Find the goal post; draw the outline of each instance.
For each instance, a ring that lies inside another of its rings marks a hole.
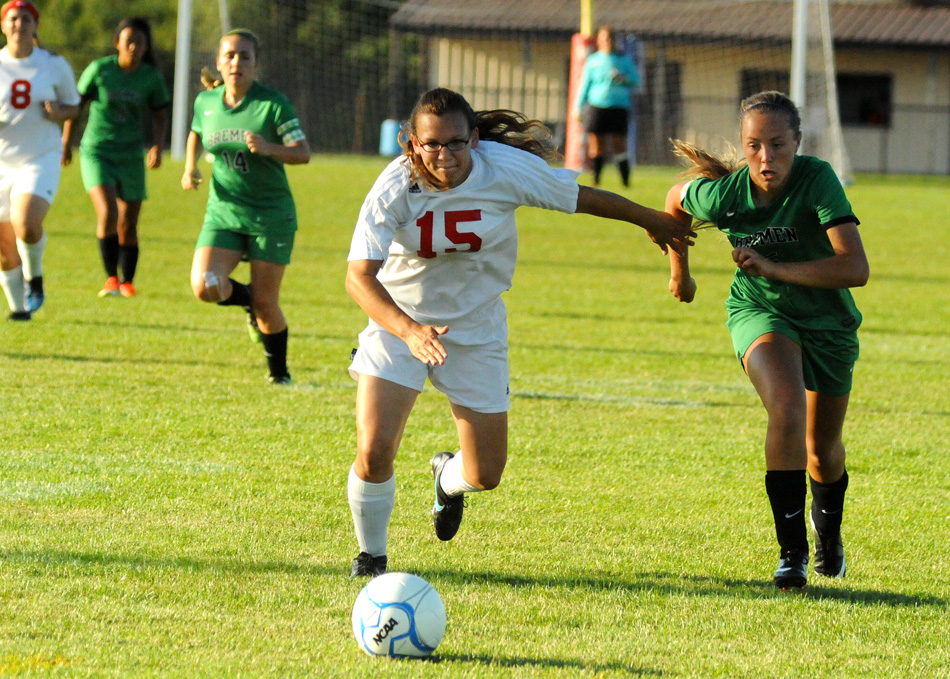
[[[800,152],[821,157],[832,165],[841,181],[849,185],[853,180],[850,163],[844,144],[838,100],[835,59],[829,0],[794,0],[789,95],[803,113],[803,137]]]

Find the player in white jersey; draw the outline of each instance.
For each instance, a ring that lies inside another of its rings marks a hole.
[[[60,122],[78,115],[80,99],[72,70],[66,60],[34,45],[39,14],[34,5],[26,0],[11,0],[0,7],[0,26],[8,42],[0,52],[0,282],[11,308],[10,320],[28,320],[44,301],[42,260],[46,241],[42,223],[58,190],[62,155]]]
[[[353,576],[374,576],[386,571],[388,526],[395,499],[394,460],[410,412],[427,379],[449,398],[459,437],[460,454],[439,453],[430,461],[435,483],[434,527],[438,538],[449,541],[460,527],[464,493],[494,489],[500,481],[507,459],[507,412],[509,408],[506,311],[500,295],[511,286],[517,254],[516,208],[524,205],[622,220],[643,226],[661,249],[685,250],[694,234],[690,227],[616,194],[577,184],[575,172],[550,168],[545,161],[554,157],[545,126],[511,111],[474,112],[461,94],[441,88],[423,94],[410,116],[405,154],[391,163],[379,177],[363,205],[351,244],[346,288],[370,318],[349,369],[357,380],[357,455],[348,479],[348,495],[360,552],[351,566]]]

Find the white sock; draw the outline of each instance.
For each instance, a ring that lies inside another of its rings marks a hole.
[[[469,492],[480,492],[485,489],[478,488],[469,483],[464,479],[462,471],[462,455],[459,450],[444,466],[440,478],[440,486],[445,493],[450,496],[457,496]]]
[[[17,239],[17,248],[22,261],[24,279],[28,281],[43,275],[43,269],[42,262],[45,251],[47,239],[45,231],[40,240],[35,243],[29,244],[20,239]]]
[[[11,311],[18,312],[22,312],[26,311],[25,300],[25,284],[23,274],[23,268],[22,265],[11,270],[0,272],[0,284],[6,297]]]
[[[356,474],[352,466],[348,478],[348,497],[356,535],[360,551],[376,556],[386,555],[388,526],[395,503],[395,476],[382,483],[374,483],[361,480]]]

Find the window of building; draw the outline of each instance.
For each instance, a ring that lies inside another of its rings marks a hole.
[[[837,75],[838,95],[841,120],[842,125],[874,127],[890,127],[893,109],[892,99],[893,85],[893,76],[884,74],[846,74]]]
[[[893,113],[892,95],[893,89],[893,76],[885,74],[838,73],[836,80],[841,124],[847,126],[882,127],[890,127]],[[776,90],[789,93],[790,79],[788,71],[781,71],[748,69],[741,72],[740,97],[744,98],[763,90]]]

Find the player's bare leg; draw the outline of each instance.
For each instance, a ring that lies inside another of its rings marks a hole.
[[[590,160],[593,174],[593,186],[599,186],[603,167],[606,161],[605,154],[609,154],[609,149],[603,136],[598,134],[588,133],[588,156]]]
[[[612,158],[617,164],[624,187],[629,187],[630,181],[630,165],[627,150],[627,140],[625,136],[621,135],[610,135],[610,140],[612,152]]]
[[[753,342],[744,357],[744,366],[768,414],[765,449],[766,457],[766,487],[775,523],[776,536],[780,546],[780,561],[773,578],[775,585],[783,589],[802,589],[807,582],[808,544],[805,518],[807,453],[805,440],[806,436],[807,408],[800,347],[793,339],[778,333],[766,333]]]
[[[354,577],[378,575],[386,571],[388,527],[395,502],[395,485],[394,462],[410,413],[418,395],[416,391],[386,380],[366,375],[360,375],[357,389],[356,412],[357,434],[357,455],[348,477],[348,498],[360,552],[353,562],[351,573]]]
[[[22,262],[24,279],[28,285],[27,296],[27,310],[31,312],[38,310],[45,300],[45,293],[43,283],[43,256],[45,252],[46,238],[43,228],[43,223],[51,204],[40,196],[29,194],[19,194],[11,197],[11,210],[10,221],[17,239],[17,246]]]
[[[229,278],[231,274],[242,260],[242,252],[228,249],[209,246],[205,246],[195,250],[191,275],[191,284],[194,295],[199,299],[206,302],[219,303],[227,301],[232,296],[232,283]]]
[[[848,476],[845,464],[845,448],[841,438],[850,395],[832,396],[807,391],[808,409],[807,438],[808,466],[812,495],[810,519],[815,545],[814,569],[816,573],[831,577],[845,577],[846,564],[841,531],[845,494],[848,484]]]
[[[89,190],[89,195],[97,216],[96,234],[103,264],[107,277],[105,284],[99,293],[99,297],[114,296],[119,295],[118,261],[119,257],[119,241],[117,231],[118,211],[117,206],[116,187],[109,185],[98,185]]]
[[[137,233],[137,225],[142,206],[142,201],[125,201],[117,197],[117,205],[118,217],[116,226],[118,239],[118,262],[121,274],[119,291],[125,297],[133,297],[137,292],[132,284],[136,272],[139,254],[139,249]]]
[[[272,384],[287,385],[291,384],[287,363],[288,328],[287,323],[279,304],[279,296],[282,279],[286,269],[285,265],[251,259],[251,293],[253,313],[267,360],[270,373],[269,380]]]
[[[444,541],[452,539],[459,529],[464,507],[464,493],[495,489],[500,482],[507,460],[507,412],[493,413],[481,413],[453,403],[452,410],[459,436],[461,454],[440,453],[433,458],[431,462],[435,485],[435,501],[432,513],[437,537]]]
[[[10,222],[0,222],[0,284],[7,299],[10,310],[9,320],[20,321],[30,320],[32,314],[26,309],[25,294],[25,284],[22,272],[22,265],[12,225]]]

